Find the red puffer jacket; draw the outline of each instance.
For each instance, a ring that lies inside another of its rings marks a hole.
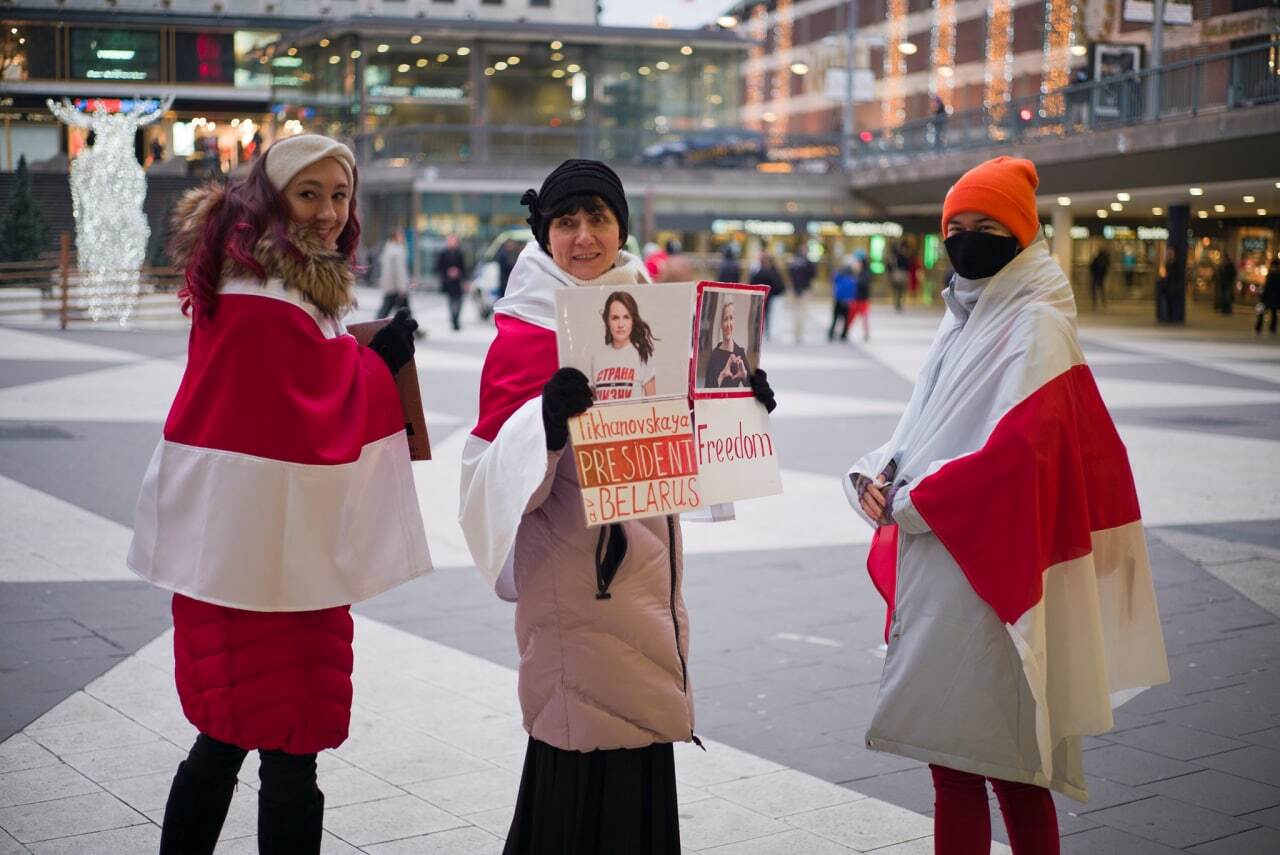
[[[253,612],[215,605],[176,594],[173,599],[175,673],[177,688],[185,715],[203,734],[248,749],[277,749],[293,754],[308,754],[339,746],[347,738],[352,698],[353,624],[348,605],[306,612]]]

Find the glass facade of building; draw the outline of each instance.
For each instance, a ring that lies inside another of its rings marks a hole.
[[[653,144],[737,126],[737,70],[743,49],[738,43],[682,44],[675,36],[668,45],[598,43],[583,39],[450,39],[411,34],[343,34],[292,48],[314,74],[310,79],[276,80],[272,91],[278,120],[298,119],[309,129],[357,139],[361,156],[443,163],[498,162],[516,158],[546,160],[578,155],[634,160]]]

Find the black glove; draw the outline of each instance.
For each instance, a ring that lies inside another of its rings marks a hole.
[[[774,393],[768,382],[766,372],[758,368],[750,377],[751,388],[755,398],[765,406],[767,412],[771,413],[777,406]]]
[[[570,367],[564,367],[557,370],[545,384],[542,395],[542,415],[546,436],[547,451],[558,451],[567,445],[569,434],[567,420],[586,411],[592,405],[593,397],[587,378],[580,370]]]
[[[375,334],[368,345],[386,364],[393,376],[406,364],[410,361],[415,351],[414,334],[418,327],[417,321],[413,319],[408,308],[403,307],[396,312],[392,320]]]

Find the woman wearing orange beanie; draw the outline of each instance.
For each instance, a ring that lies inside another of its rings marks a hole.
[[[1081,738],[1112,729],[1112,706],[1169,677],[1138,504],[1126,452],[1077,344],[1072,288],[1039,235],[1033,163],[1001,156],[969,171],[949,190],[942,209],[945,245],[956,275],[942,294],[947,310],[907,408],[890,441],[855,462],[843,481],[851,502],[877,530],[867,560],[872,579],[889,606],[886,659],[876,710],[866,736],[867,747],[930,763],[935,789],[935,852],[944,855],[988,854],[991,840],[986,781],[992,781],[1015,855],[1057,855],[1060,846],[1051,789],[1087,801]]]

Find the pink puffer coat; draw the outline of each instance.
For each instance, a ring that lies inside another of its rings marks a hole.
[[[516,600],[516,636],[520,654],[519,694],[526,729],[534,738],[563,750],[635,748],[693,738],[693,701],[687,670],[689,624],[681,592],[682,572],[680,521],[672,516],[622,522],[627,548],[608,587],[608,598],[600,598],[596,555],[602,529],[586,527],[581,493],[570,453],[548,453],[541,413],[541,390],[558,366],[549,281],[563,276],[533,243],[523,253],[496,319],[498,334],[488,353],[481,379],[479,420],[464,448],[460,521],[479,570],[503,597]],[[595,284],[622,285],[646,280],[637,258],[628,260]]]
[[[517,534],[514,562],[517,589],[516,632],[520,654],[519,691],[526,730],[536,739],[566,750],[637,748],[657,742],[689,741],[693,730],[693,704],[687,673],[688,621],[681,591],[682,571],[680,524],[677,517],[660,517],[624,522],[627,551],[608,587],[608,599],[599,598],[595,558],[600,529],[586,528],[576,470],[569,454],[549,454],[547,481],[534,497]]]

